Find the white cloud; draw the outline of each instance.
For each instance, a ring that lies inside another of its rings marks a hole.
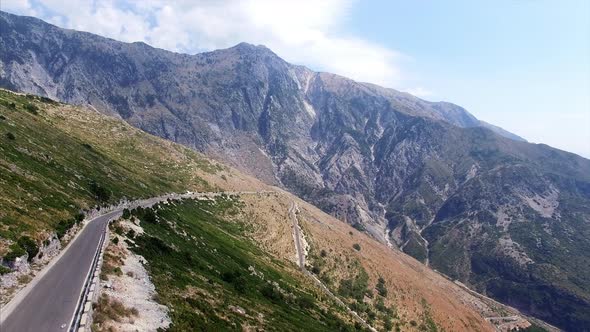
[[[401,73],[397,62],[401,56],[395,51],[342,32],[342,27],[354,4],[352,0],[283,0],[208,0],[194,1],[186,0],[168,1],[162,0],[126,1],[108,0],[99,1],[89,0],[76,1],[64,0],[3,0],[3,9],[17,13],[36,16],[63,27],[91,32],[127,42],[143,41],[154,46],[174,51],[191,53],[229,47],[243,41],[265,45],[290,62],[307,65],[314,69],[332,72],[358,80],[394,87],[399,85]]]
[[[7,11],[21,14],[25,15],[36,16],[37,14],[33,9],[31,2],[28,0],[3,0],[0,5],[0,9]]]
[[[422,98],[430,96],[434,95],[433,94],[431,91],[422,87],[416,87],[412,88],[407,88],[403,90],[403,91],[411,94],[418,97]]]

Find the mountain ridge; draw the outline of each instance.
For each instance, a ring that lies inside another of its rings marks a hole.
[[[209,154],[271,184],[279,185],[382,241],[392,243],[421,261],[483,292],[561,326],[569,327],[588,322],[585,313],[590,305],[588,258],[590,231],[590,160],[549,147],[505,138],[479,126],[459,127],[448,120],[465,125],[476,123],[458,106],[446,103],[430,103],[396,91],[289,64],[267,49],[243,44],[228,49],[192,55],[186,55],[74,33],[37,22],[38,26],[19,21],[18,17],[2,13],[0,17],[0,47],[4,50],[0,56],[0,85],[23,91],[53,96],[72,103],[87,104],[104,113],[121,117],[138,128]],[[516,291],[527,288],[527,296]]]

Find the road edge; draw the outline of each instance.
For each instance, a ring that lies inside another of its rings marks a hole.
[[[56,263],[69,249],[90,222],[91,222],[102,215],[98,215],[89,220],[85,220],[83,225],[63,249],[44,266],[26,286],[22,288],[14,295],[10,301],[0,308],[0,326],[12,312],[44,276],[46,274],[51,270]]]

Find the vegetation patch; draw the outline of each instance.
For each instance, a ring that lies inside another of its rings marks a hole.
[[[198,174],[213,174],[224,167],[210,162],[194,151],[154,137],[129,126],[123,122],[83,109],[61,104],[44,97],[18,95],[5,90],[0,90],[0,111],[3,119],[0,123],[1,146],[0,165],[0,258],[8,254],[10,244],[18,241],[22,235],[36,240],[40,235],[55,231],[61,239],[77,222],[77,214],[82,210],[118,202],[121,198],[134,199],[151,197],[168,192],[184,192],[188,190],[211,190],[210,186]]]
[[[120,322],[124,319],[128,319],[138,315],[138,309],[125,307],[119,300],[112,299],[106,294],[102,294],[97,303],[93,303],[93,319],[92,332],[112,331],[109,329],[102,329],[106,322],[111,321]]]
[[[147,269],[159,295],[158,301],[170,308],[171,331],[220,330],[240,330],[249,327],[273,331],[297,330],[318,331],[353,331],[354,326],[342,309],[330,300],[308,280],[295,268],[278,261],[259,249],[246,235],[247,227],[241,218],[242,203],[236,197],[223,196],[210,200],[186,200],[160,204],[152,209],[137,209],[130,211],[131,215],[139,219],[144,230],[143,234],[134,236],[136,245],[130,248],[148,261]]]

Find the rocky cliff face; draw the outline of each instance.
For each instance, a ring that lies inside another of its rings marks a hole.
[[[146,131],[211,154],[270,183],[284,187],[382,241],[392,243],[423,262],[482,291],[565,328],[590,324],[590,257],[590,160],[545,146],[529,144],[514,135],[480,121],[458,106],[447,103],[431,103],[404,93],[289,64],[265,47],[241,44],[228,49],[193,55],[177,54],[138,43],[127,44],[85,33],[57,28],[39,20],[0,13],[0,86],[47,96],[72,103],[89,104],[101,112],[117,116]]]

